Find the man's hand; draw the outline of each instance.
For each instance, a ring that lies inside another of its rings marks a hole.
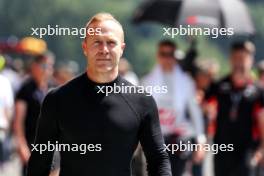
[[[204,150],[197,150],[199,151],[195,151],[193,155],[193,159],[194,163],[198,164],[202,162],[205,157],[205,153],[206,154]]]
[[[22,163],[27,164],[30,156],[30,150],[27,145],[21,145],[20,147],[19,145],[18,151],[20,158],[22,162]]]
[[[250,161],[250,165],[253,167],[255,167],[259,165],[260,165],[264,166],[264,158],[263,151],[259,150],[257,150],[254,154]]]

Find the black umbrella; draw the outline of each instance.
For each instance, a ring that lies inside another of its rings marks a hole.
[[[143,3],[136,11],[133,17],[133,22],[138,23],[148,21],[155,21],[177,27],[177,26],[182,25],[189,25],[197,27],[218,27],[233,28],[235,34],[247,34],[251,35],[255,33],[254,27],[248,11],[245,4],[240,0],[148,0]]]

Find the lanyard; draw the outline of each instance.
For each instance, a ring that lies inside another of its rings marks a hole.
[[[232,92],[231,95],[231,105],[230,114],[229,116],[231,121],[235,121],[237,120],[238,112],[239,105],[241,101],[242,97],[242,95],[243,91],[238,91],[240,92]]]

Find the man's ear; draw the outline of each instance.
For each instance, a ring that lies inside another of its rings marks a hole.
[[[125,47],[126,47],[126,45],[123,41],[123,43],[121,43],[121,49],[122,49],[120,57],[123,55]]]
[[[127,45],[123,42],[121,45],[122,50],[124,50],[126,46]]]
[[[126,46],[127,45],[123,42],[121,45],[122,52],[121,57],[123,53]]]
[[[83,40],[82,45],[83,52],[86,57],[87,55],[87,51],[86,53],[87,47],[86,40]]]

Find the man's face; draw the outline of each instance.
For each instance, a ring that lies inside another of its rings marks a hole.
[[[43,80],[47,80],[51,78],[50,77],[54,74],[53,73],[54,60],[50,58],[46,58],[41,61],[42,62],[37,63],[33,63],[32,68],[32,73],[39,78]]]
[[[113,70],[118,68],[118,66],[119,60],[123,53],[124,47],[125,49],[125,44],[123,40],[123,32],[120,26],[113,21],[109,20],[101,22],[95,22],[90,25],[89,28],[93,28],[95,29],[100,27],[101,31],[100,35],[87,35],[86,39],[84,40],[82,45],[84,53],[88,61],[88,69],[91,69],[99,73],[105,73]]]
[[[200,89],[205,89],[203,90],[207,89],[212,81],[212,76],[211,78],[210,74],[202,72],[198,72],[196,75],[195,79],[196,81],[197,87]]]
[[[231,54],[231,68],[233,72],[240,73],[245,73],[250,71],[253,63],[253,59],[251,54],[244,50],[236,50],[238,51],[233,51]]]
[[[159,63],[164,70],[168,70],[174,66],[175,64],[175,58],[174,56],[175,48],[171,46],[169,46],[163,45],[165,46],[160,46],[158,50],[157,56],[158,60]]]

